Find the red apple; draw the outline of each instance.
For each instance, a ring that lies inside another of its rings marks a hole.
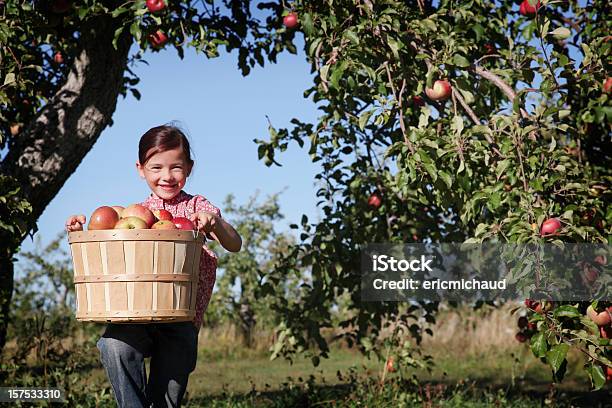
[[[149,41],[154,48],[160,48],[167,42],[168,38],[166,34],[163,31],[159,30],[154,33],[149,35],[148,38]]]
[[[176,228],[183,230],[194,230],[196,229],[192,221],[187,218],[183,217],[176,217],[171,221],[175,224]]]
[[[607,77],[605,81],[604,80],[603,88],[604,92],[609,93],[612,89],[612,77]]]
[[[120,218],[122,217],[122,213],[124,209],[124,207],[122,206],[112,206],[112,208],[116,211]]]
[[[484,43],[485,52],[487,55],[491,55],[496,53],[497,50],[495,45],[491,43],[486,43],[485,45]]]
[[[424,100],[422,97],[417,95],[418,96],[414,96],[411,98],[411,102],[414,106],[418,107],[421,107],[425,105],[425,101]]]
[[[382,198],[380,194],[378,193],[375,193],[371,194],[368,200],[368,205],[374,209],[378,209],[382,204]]]
[[[166,5],[163,0],[146,0],[146,5],[149,11],[153,13],[157,12],[164,9]]]
[[[147,208],[139,204],[133,204],[125,208],[122,212],[122,218],[133,217],[137,217],[143,220],[147,224],[146,228],[150,228],[156,220],[152,212]]]
[[[292,12],[288,14],[283,18],[283,23],[288,29],[292,29],[298,25],[298,17],[297,13],[293,12]]]
[[[552,218],[544,221],[540,229],[540,234],[542,237],[550,235],[557,235],[557,231],[561,228],[561,224],[559,220],[556,218]]]
[[[597,255],[594,259],[594,263],[603,266],[607,265],[607,259],[605,255]]]
[[[114,229],[147,229],[148,227],[145,221],[138,217],[133,216],[129,216],[121,219],[115,224]]]
[[[541,7],[540,1],[537,1],[537,4],[534,6],[529,3],[529,0],[523,0],[523,1],[520,6],[520,14],[525,15],[523,16],[531,17],[535,15],[537,10]]]
[[[608,381],[612,381],[612,367],[608,366],[606,368],[606,378]]]
[[[62,14],[66,12],[71,8],[71,4],[70,0],[54,0],[51,6],[51,8],[52,12],[58,14]]]
[[[98,208],[91,214],[88,226],[88,230],[96,230],[113,229],[119,218],[116,212],[112,207],[107,206],[103,206]]]
[[[582,277],[585,283],[587,284],[591,284],[597,280],[599,276],[599,271],[593,265],[586,263],[585,263],[583,268],[582,271]]]
[[[428,98],[435,101],[441,100],[445,100],[449,98],[451,94],[451,87],[450,83],[446,80],[438,80],[433,83],[433,88],[426,88],[425,92]]]
[[[515,338],[518,342],[523,343],[527,341],[528,340],[528,336],[524,333],[522,332],[518,332],[517,334],[516,332]]]
[[[396,369],[394,365],[394,359],[392,356],[388,358],[386,362],[386,371],[392,373],[396,371]]]
[[[151,227],[151,229],[157,229],[164,230],[173,229],[177,229],[176,225],[172,221],[168,220],[161,220],[154,223]]]
[[[58,51],[59,52],[56,52],[53,58],[54,62],[57,64],[61,64],[65,61],[64,60],[62,53]]]
[[[169,220],[169,221],[173,219],[173,215],[167,210],[163,209],[158,209],[160,210],[154,210],[152,211],[156,218],[161,221],[162,220]]]
[[[612,326],[608,325],[609,326],[600,326],[600,333],[602,338],[608,339],[612,339]]]
[[[611,324],[612,320],[611,312],[608,309],[598,313],[596,310],[594,310],[592,306],[589,306],[586,312],[587,316],[596,324],[599,326],[608,326]]]

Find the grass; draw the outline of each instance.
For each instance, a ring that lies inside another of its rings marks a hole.
[[[514,339],[517,316],[510,315],[510,305],[501,309],[485,311],[445,310],[439,314],[433,337],[426,337],[422,344],[423,351],[433,356],[436,365],[432,372],[405,368],[404,378],[416,377],[418,381],[404,381],[398,373],[387,374],[385,384],[381,387],[382,364],[340,344],[334,344],[329,359],[322,359],[318,367],[314,368],[309,360],[297,357],[292,364],[282,359],[269,361],[268,350],[273,341],[273,333],[264,331],[256,333],[252,349],[242,346],[233,326],[225,326],[201,330],[199,337],[198,363],[190,378],[185,403],[186,407],[385,407],[389,406],[414,407],[522,407],[558,406],[563,407],[612,407],[612,392],[610,386],[597,392],[591,392],[588,378],[582,370],[583,359],[578,353],[570,353],[567,375],[561,384],[552,384],[549,369],[533,356],[527,344],[517,343]],[[83,384],[104,384],[109,387],[104,370],[99,366],[82,374]],[[113,406],[111,397],[102,395],[105,402],[86,406]]]

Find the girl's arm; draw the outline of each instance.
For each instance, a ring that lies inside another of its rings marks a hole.
[[[237,252],[241,250],[242,241],[240,236],[231,224],[230,224],[217,215],[204,211],[192,214],[190,218],[192,222],[194,222],[199,231],[209,234],[227,250],[231,252]]]

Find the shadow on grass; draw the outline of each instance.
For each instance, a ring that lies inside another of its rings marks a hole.
[[[559,390],[555,384],[540,382],[534,382],[527,385],[504,386],[491,379],[480,379],[468,382],[452,383],[441,381],[433,381],[416,385],[407,382],[391,381],[382,388],[375,380],[364,383],[352,382],[332,385],[314,384],[311,380],[300,383],[285,383],[280,390],[253,390],[247,393],[230,393],[226,392],[216,395],[199,396],[188,398],[186,402],[187,407],[309,407],[343,406],[350,407],[387,407],[391,406],[414,407],[440,406],[451,407],[508,407],[523,408],[548,406],[557,407],[568,407],[603,408],[612,407],[612,391],[610,387],[597,391]]]

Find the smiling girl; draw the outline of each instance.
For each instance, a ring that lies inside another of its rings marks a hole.
[[[120,407],[179,407],[186,388],[189,375],[195,368],[197,357],[197,339],[203,316],[210,300],[216,277],[217,256],[204,244],[199,267],[200,271],[196,301],[196,314],[193,322],[137,324],[108,324],[104,333],[97,343],[102,361]],[[141,137],[136,168],[151,190],[151,195],[141,204],[152,210],[166,209],[175,217],[188,217],[200,232],[220,243],[227,251],[236,252],[240,250],[242,241],[235,229],[221,217],[220,210],[201,195],[191,195],[182,191],[195,163],[191,158],[189,141],[178,127],[164,125],[152,128]],[[83,215],[69,217],[66,223],[66,231],[81,230],[86,221]],[[147,380],[144,360],[147,356],[151,358],[149,375]]]

